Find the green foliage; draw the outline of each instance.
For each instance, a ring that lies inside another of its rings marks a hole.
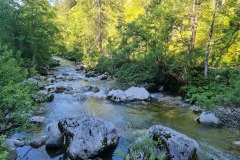
[[[19,54],[13,55],[13,52],[6,47],[0,47],[0,84],[1,88],[0,93],[0,133],[5,133],[16,127],[20,127],[25,128],[27,124],[28,118],[23,114],[27,114],[34,107],[33,102],[31,95],[32,87],[25,84],[23,82],[27,77],[27,71],[21,67],[22,61]]]
[[[38,66],[47,64],[45,62],[49,60],[51,56],[54,52],[59,51],[58,46],[60,46],[56,42],[59,38],[58,34],[58,30],[53,21],[55,17],[54,10],[50,5],[47,0],[35,1],[23,0],[21,5],[16,2],[12,0],[8,1],[4,0],[0,0],[0,33],[1,35],[0,40],[0,44],[10,45],[9,46],[16,51],[21,51],[21,57],[28,60],[28,67]]]
[[[5,147],[4,146],[5,137],[7,136],[0,135],[0,159],[2,160],[6,159],[7,155],[8,155],[8,153]]]
[[[160,149],[164,144],[163,144],[161,139],[159,138],[156,140],[153,139],[153,137],[149,137],[149,135],[145,134],[143,134],[139,136],[135,135],[135,137],[132,142],[133,142],[130,146],[130,153],[128,153],[128,158],[131,160],[133,160],[137,158],[137,157],[141,157],[141,159],[156,160],[163,160],[166,158],[166,154],[165,152],[161,152]]]
[[[189,103],[200,105],[210,109],[216,106],[216,105],[233,106],[239,106],[240,104],[240,92],[239,83],[240,71],[239,67],[234,69],[229,69],[211,70],[211,73],[209,79],[205,80],[205,79],[200,80],[199,78],[194,80],[193,79],[192,85],[190,85],[186,88],[187,92],[186,97],[186,101],[191,102]]]
[[[116,77],[118,77],[120,81],[124,83],[128,83],[130,82],[134,84],[140,84],[144,82],[153,82],[153,80],[154,76],[155,76],[153,72],[151,74],[151,66],[146,66],[141,63],[137,63],[131,62],[133,63],[126,63],[121,66],[115,73]]]

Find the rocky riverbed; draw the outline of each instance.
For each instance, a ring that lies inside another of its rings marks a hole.
[[[202,110],[195,106],[191,106],[185,103],[178,97],[165,96],[160,93],[151,94],[142,87],[128,87],[122,86],[106,73],[102,74],[98,74],[86,70],[85,66],[74,66],[71,62],[57,58],[61,62],[61,66],[57,67],[47,76],[41,78],[45,81],[33,78],[29,80],[39,85],[42,89],[34,98],[39,102],[45,102],[43,106],[32,115],[28,115],[32,122],[39,126],[35,129],[25,133],[15,133],[11,138],[17,140],[28,139],[24,144],[18,145],[13,144],[12,147],[17,147],[18,159],[62,159],[68,157],[72,159],[82,159],[98,157],[105,159],[123,159],[123,157],[116,152],[120,150],[127,155],[130,144],[126,143],[130,139],[134,132],[141,130],[146,130],[150,136],[157,133],[164,141],[168,148],[168,156],[182,159],[186,159],[197,154],[202,159],[239,159],[240,151],[238,143],[240,139],[239,131],[222,126],[222,124],[230,124],[230,121],[226,119],[227,123],[217,113],[204,112],[201,114]],[[184,154],[180,155],[181,149],[184,150]],[[184,140],[177,144],[178,139]],[[167,138],[171,134],[172,140]],[[185,150],[182,146],[188,146]]]

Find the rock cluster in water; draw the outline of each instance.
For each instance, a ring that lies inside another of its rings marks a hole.
[[[130,101],[136,100],[145,101],[149,101],[151,96],[150,97],[150,93],[144,88],[140,87],[132,87],[128,89],[124,92],[121,90],[113,90],[108,93],[107,98],[113,101],[119,102]]]

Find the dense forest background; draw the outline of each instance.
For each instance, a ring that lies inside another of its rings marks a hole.
[[[0,123],[0,135],[5,134],[14,127],[19,126],[26,127],[25,119],[22,115],[31,109],[35,105],[31,97],[33,91],[32,86],[21,83],[29,77],[38,75],[37,71],[41,71],[42,67],[52,64],[51,55],[58,55],[75,61],[84,63],[97,72],[106,72],[117,77],[120,82],[135,85],[151,85],[158,89],[175,92],[181,95],[187,102],[209,108],[221,105],[239,107],[240,101],[240,84],[239,77],[240,71],[239,67],[240,61],[240,0],[234,0],[58,0],[50,2],[46,0],[23,0],[19,2],[12,0],[0,0]],[[13,113],[10,118],[6,119],[8,113]],[[5,154],[0,154],[0,158]]]

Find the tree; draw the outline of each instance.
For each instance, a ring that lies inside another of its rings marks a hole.
[[[206,48],[206,52],[204,64],[204,77],[207,78],[208,74],[208,61],[211,48],[210,49],[211,45],[211,42],[214,30],[214,26],[216,18],[217,11],[217,7],[221,4],[221,0],[213,0],[213,7],[214,7],[211,23],[209,32]]]

